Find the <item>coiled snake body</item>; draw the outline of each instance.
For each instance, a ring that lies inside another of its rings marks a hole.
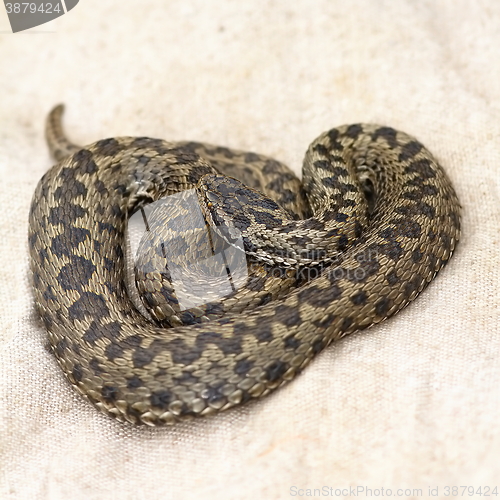
[[[415,298],[450,258],[460,235],[459,203],[448,178],[431,154],[414,138],[388,127],[361,124],[339,127],[323,134],[310,145],[304,163],[303,186],[280,162],[255,154],[189,142],[171,143],[156,139],[124,137],[102,140],[82,149],[68,142],[61,131],[61,105],[50,113],[46,131],[50,148],[59,162],[44,175],[37,187],[30,210],[29,241],[36,306],[48,332],[53,351],[69,382],[98,408],[121,421],[156,426],[173,423],[181,418],[211,414],[268,394],[300,372],[314,356],[335,339],[388,318]],[[241,232],[248,255],[264,269],[283,268],[283,293],[279,278],[260,275],[250,292],[255,310],[233,312],[223,301],[217,311],[229,312],[221,317],[204,307],[178,327],[161,329],[161,308],[150,295],[150,306],[160,312],[152,322],[139,313],[126,293],[123,248],[127,216],[150,200],[196,187],[209,217],[232,220],[232,224]],[[291,269],[315,269],[320,276],[310,279],[297,278]],[[218,172],[233,176],[257,190],[250,189]]]

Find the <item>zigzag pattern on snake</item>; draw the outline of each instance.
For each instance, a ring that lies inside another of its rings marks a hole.
[[[460,237],[460,204],[450,181],[430,152],[415,138],[386,126],[357,124],[334,128],[318,137],[306,152],[302,184],[285,165],[261,155],[193,142],[173,143],[151,138],[120,137],[101,140],[83,148],[73,145],[65,138],[60,125],[62,106],[57,106],[48,117],[46,133],[50,149],[58,161],[41,179],[34,194],[29,217],[29,248],[36,307],[47,329],[53,352],[70,383],[97,408],[120,421],[155,426],[170,424],[181,419],[212,414],[263,396],[295,377],[314,357],[334,340],[388,318],[415,299],[450,258]],[[148,202],[185,190],[196,188],[204,213],[214,224],[235,227],[242,235],[249,262],[257,265],[257,272],[250,276],[248,286],[216,304],[209,304],[183,315],[171,305],[175,302],[166,291],[168,276],[160,269],[144,274],[143,280],[161,279],[143,288],[154,292],[143,298],[153,316],[152,322],[139,313],[126,292],[123,249],[127,217]],[[313,268],[319,276],[308,280],[295,271]],[[282,274],[270,273],[269,269],[282,269]]]

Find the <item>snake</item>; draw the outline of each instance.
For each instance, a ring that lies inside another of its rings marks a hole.
[[[414,300],[451,258],[460,236],[460,204],[450,179],[433,155],[416,138],[387,126],[359,123],[336,127],[320,135],[306,150],[301,181],[282,163],[264,155],[191,141],[172,142],[146,137],[111,137],[83,147],[70,143],[62,129],[62,104],[51,110],[46,122],[46,139],[56,163],[39,181],[30,206],[28,239],[35,308],[47,331],[50,347],[71,386],[99,410],[120,421],[136,425],[161,426],[196,417],[212,415],[265,396],[295,378],[330,342],[384,321]],[[131,298],[126,283],[126,235],[128,218],[148,205],[189,190],[194,193],[206,222],[225,231],[222,248],[234,248],[237,234],[248,260],[248,282],[227,296],[184,312],[176,308],[167,269],[154,244],[147,265],[156,260],[160,269],[146,268],[137,286],[152,316],[141,313]]]

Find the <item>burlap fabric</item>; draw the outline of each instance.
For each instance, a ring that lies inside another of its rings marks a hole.
[[[326,496],[390,496],[429,496],[429,487],[444,499],[448,486],[500,487],[500,345],[499,324],[500,172],[500,3],[495,0],[383,1],[300,0],[252,1],[207,0],[155,1],[82,0],[68,15],[35,30],[54,33],[0,34],[0,343],[0,499],[272,499],[304,496],[308,493]],[[36,318],[28,280],[27,221],[31,196],[40,177],[51,165],[43,137],[43,123],[48,110],[59,101],[67,104],[66,127],[73,140],[83,144],[115,135],[147,135],[171,140],[194,139],[264,153],[285,161],[299,172],[305,148],[321,132],[339,124],[361,121],[386,124],[415,135],[433,151],[451,176],[463,205],[463,236],[455,257],[439,277],[416,302],[388,322],[340,341],[321,354],[297,380],[264,400],[213,418],[159,430],[121,425],[99,413],[70,389],[46,345],[46,334]]]

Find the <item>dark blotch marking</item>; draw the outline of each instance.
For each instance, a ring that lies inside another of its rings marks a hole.
[[[237,361],[234,371],[240,376],[244,376],[252,369],[254,365],[254,361],[246,359],[242,359]]]
[[[421,227],[419,223],[415,221],[403,218],[399,219],[394,219],[389,222],[395,227],[390,227],[386,228],[379,232],[379,236],[385,239],[390,241],[394,241],[397,237],[402,236],[408,238],[419,238],[421,234]]]
[[[311,286],[305,287],[298,292],[298,298],[300,303],[304,302],[311,305],[319,307],[324,307],[328,306],[335,298],[339,298],[336,295],[341,293],[337,286],[335,285],[331,288],[327,290],[321,289],[313,285],[309,285]],[[333,292],[334,297],[332,300],[332,293]]]
[[[222,337],[221,334],[213,332],[204,332],[200,333],[196,339],[196,346],[199,354],[206,350],[207,346],[211,344],[215,345],[220,348],[225,355],[232,354],[241,351],[241,338],[238,336],[234,336],[227,338]]]
[[[421,227],[418,222],[406,219],[395,219],[390,222],[395,226],[396,235],[401,235],[408,238],[419,238],[421,234]]]
[[[320,221],[314,218],[311,218],[306,220],[302,223],[302,227],[305,229],[314,230],[324,230],[324,224]]]
[[[63,167],[60,171],[58,175],[58,179],[62,180],[64,184],[66,184],[75,180],[75,178],[76,172],[74,168]],[[45,176],[41,178],[43,179],[42,180],[46,177]],[[44,198],[46,195],[46,193],[44,193]]]
[[[111,224],[103,222],[98,222],[98,228],[100,232],[108,231],[110,234],[117,232],[117,229]]]
[[[386,279],[389,284],[389,285],[393,286],[397,283],[399,282],[399,278],[396,273],[395,270],[391,270],[386,276]]]
[[[260,298],[259,306],[265,305],[270,302],[271,302],[272,298],[272,294],[268,293],[269,294],[266,294]]]
[[[250,163],[257,161],[259,161],[260,157],[258,154],[251,152],[249,152],[245,154],[244,158],[245,162]]]
[[[43,294],[44,300],[48,301],[53,300],[57,300],[57,296],[54,294],[53,289],[51,285],[48,285],[46,290],[45,290]]]
[[[281,169],[281,164],[275,160],[269,159],[265,162],[264,168],[263,166],[262,172],[267,175],[279,172]]]
[[[102,196],[107,195],[108,193],[106,186],[101,180],[97,179],[94,183],[94,186],[97,192]]]
[[[258,324],[258,329],[252,332],[257,340],[260,342],[269,342],[274,338],[272,332],[272,325],[274,318],[262,317]],[[233,329],[234,327],[234,333],[237,338],[240,338],[247,333],[249,333],[248,328],[244,323],[235,323]]]
[[[396,148],[398,145],[397,138],[396,140],[397,131],[392,128],[388,127],[381,127],[372,134],[372,138],[374,141],[381,137],[385,139],[390,147],[391,148]]]
[[[347,248],[349,241],[348,237],[345,235],[341,235],[338,240],[337,244],[337,248],[339,251],[343,251]]]
[[[96,321],[92,321],[92,322],[89,327],[83,335],[81,339],[89,343],[94,344],[101,336],[100,332],[102,328]]]
[[[289,327],[301,324],[301,317],[299,312],[297,308],[289,306],[282,304],[276,306],[275,311],[275,319],[281,323],[288,327]]]
[[[416,275],[413,279],[405,284],[404,293],[405,296],[408,300],[412,294],[414,292],[419,289],[422,280],[420,276]]]
[[[250,219],[241,213],[237,213],[233,218],[233,222],[236,228],[242,232],[247,230],[253,222]],[[214,220],[217,225],[222,225],[226,222],[217,216],[217,214],[214,214]]]
[[[121,330],[121,325],[118,321],[114,321],[105,325],[98,323],[94,320],[90,325],[87,330],[82,336],[82,340],[84,340],[92,344],[97,340],[104,337],[110,340],[115,340]],[[124,341],[123,346],[128,347]]]
[[[88,150],[82,149],[73,156],[73,160],[77,163],[77,170],[82,173],[88,174],[92,174],[97,172],[98,168],[93,159],[93,154]]]
[[[359,263],[359,266],[353,270],[344,270],[346,276],[349,281],[356,283],[361,283],[366,281],[370,277],[379,272],[380,268],[379,262],[375,259],[369,259]]]
[[[412,253],[412,260],[413,262],[417,263],[422,259],[423,253],[419,250],[421,249],[415,249]]]
[[[110,272],[115,268],[115,262],[112,260],[105,257],[103,259],[105,269]]]
[[[351,297],[351,302],[355,305],[365,305],[367,300],[367,296],[366,292],[362,291],[360,291]]]
[[[83,378],[83,370],[81,365],[78,364],[73,366],[72,375],[75,381],[78,382]]]
[[[100,367],[99,362],[97,358],[92,358],[89,362],[89,366],[93,371],[96,375],[100,375],[103,371],[104,370]]]
[[[460,217],[457,213],[453,212],[449,215],[449,216],[452,223],[457,230],[460,229]]]
[[[411,190],[413,191],[407,191],[402,194],[403,198],[408,199],[414,201],[418,201],[420,200],[422,196],[420,192],[416,190]]]
[[[448,234],[444,233],[440,233],[440,238],[443,246],[446,250],[450,251],[452,247],[451,240],[450,236]]]
[[[283,189],[281,193],[281,197],[280,197],[279,201],[282,205],[286,205],[286,204],[295,202],[297,198],[297,194],[292,191],[288,189]]]
[[[78,196],[86,196],[87,190],[84,184],[77,180],[73,180],[69,182],[66,182],[63,186],[59,186],[54,192],[54,199],[59,202],[65,201],[69,202]]]
[[[357,192],[358,190],[356,186],[352,184],[339,181],[337,177],[332,176],[330,177],[326,177],[321,180],[322,184],[326,187],[338,190],[342,195],[344,195],[349,192]]]
[[[48,260],[49,256],[49,255],[45,249],[46,248],[42,248],[38,253],[38,256],[43,267],[44,264],[45,266],[45,261]]]
[[[299,347],[300,344],[301,346],[301,341],[292,336],[289,337],[288,337],[284,340],[284,344],[285,348],[291,349],[295,349]]]
[[[272,341],[274,337],[273,336],[270,326],[265,326],[267,327],[262,327],[260,328],[256,331],[254,333],[255,338],[260,342],[268,342]]]
[[[154,358],[156,354],[151,347],[155,343],[153,342],[149,348],[138,347],[134,352],[132,358],[133,364],[135,368],[142,368],[151,362]]]
[[[401,258],[404,253],[404,251],[400,243],[394,239],[390,239],[387,243],[383,244],[379,244],[377,247],[377,251],[387,256],[392,260],[396,262]]]
[[[64,255],[68,256],[72,254],[72,249],[90,237],[90,233],[87,229],[70,226],[66,226],[63,233],[56,236],[52,239],[51,246],[52,252],[59,258]]]
[[[183,324],[188,325],[192,325],[201,321],[197,318],[195,315],[188,311],[183,311],[179,316],[179,317]]]
[[[314,341],[312,345],[312,351],[314,355],[318,354],[326,345],[326,341],[319,339],[315,341]]]
[[[212,387],[208,387],[206,390],[206,394],[204,394],[204,398],[206,399],[209,404],[215,404],[221,401],[225,401],[225,397],[224,395],[220,393],[221,385],[223,384],[219,384],[216,386]]]
[[[432,220],[435,216],[435,208],[424,202],[420,201],[409,205],[397,207],[395,210],[396,213],[406,216],[414,216],[423,215],[427,217]]]
[[[327,148],[322,144],[318,144],[314,146],[313,151],[314,151],[320,154],[319,155],[327,157],[328,155],[329,157],[329,152]]]
[[[318,329],[323,330],[329,326],[335,318],[336,317],[332,314],[326,314],[326,315],[321,318],[322,319],[314,320],[312,322]]]
[[[405,172],[408,173],[416,173],[420,175],[422,179],[427,179],[434,178],[436,174],[434,170],[431,165],[431,161],[425,158],[423,159],[415,160],[406,167]]]
[[[111,343],[106,347],[105,352],[105,353],[109,360],[114,360],[115,358],[119,358],[123,356],[123,348],[117,344],[115,343]]]
[[[164,148],[165,144],[161,139],[157,139],[146,137],[136,137],[129,146],[137,149],[148,148],[157,149]],[[187,147],[182,148],[187,150]],[[181,149],[178,150],[181,151]]]
[[[109,139],[104,139],[99,141],[95,143],[94,147],[96,148],[96,153],[103,156],[114,156],[123,150],[125,146],[120,144],[116,139],[112,138],[107,138]]]
[[[116,182],[112,187],[117,193],[121,195],[125,195],[126,192],[127,194],[127,189],[126,185]],[[119,168],[119,165],[117,165],[116,168]],[[113,171],[115,170],[114,168]]]
[[[123,340],[122,345],[126,348],[130,349],[134,349],[139,346],[140,346],[142,339],[139,335],[130,335],[132,336],[127,337]]]
[[[64,224],[68,222],[73,222],[87,214],[87,210],[80,206],[68,203],[62,205],[51,208],[48,218],[48,222],[53,225]]]
[[[120,218],[124,215],[123,214],[121,207],[118,204],[114,204],[113,206],[112,204],[111,210],[110,210],[113,217]]]
[[[361,236],[363,232],[363,228],[361,224],[357,221],[355,222],[354,233],[355,237],[357,238],[361,237]]]
[[[107,401],[115,401],[118,397],[119,392],[117,388],[113,386],[110,386],[106,385],[102,387],[101,392],[102,397]]]
[[[265,373],[266,379],[270,382],[274,382],[282,379],[284,374],[288,368],[288,364],[282,361],[276,361],[269,366],[266,370],[266,375]]]
[[[380,316],[385,316],[385,315],[391,306],[391,300],[385,297],[384,297],[375,304],[375,310],[377,315]]]
[[[144,384],[142,380],[138,377],[134,375],[134,376],[128,379],[127,380],[127,388],[132,389],[139,388],[137,387],[142,387]]]
[[[350,317],[345,317],[343,321],[340,328],[341,330],[341,332],[346,332],[352,324],[353,323],[353,319]]]
[[[313,165],[317,169],[321,169],[327,171],[327,172],[331,172],[332,168],[332,163],[326,160],[316,160]]]
[[[401,152],[399,156],[398,161],[402,162],[411,159],[421,151],[423,147],[423,145],[417,141],[411,141],[403,146],[401,149]]]
[[[81,290],[83,286],[87,284],[97,267],[92,262],[82,257],[72,255],[70,258],[71,262],[62,267],[57,277],[57,280],[63,290]]]
[[[337,228],[331,230],[326,233],[325,238],[330,238],[339,234],[339,229]]]
[[[180,376],[174,378],[175,382],[179,384],[189,385],[190,384],[194,384],[198,382],[199,378],[193,375],[192,373],[188,372],[182,372]],[[158,372],[157,375],[158,377]]]
[[[54,353],[57,357],[62,357],[68,349],[69,346],[67,338],[63,338],[53,347]]]
[[[236,155],[228,148],[220,146],[215,148],[214,153],[219,154],[229,159],[233,158]],[[249,155],[255,155],[255,153],[249,153]]]
[[[294,177],[291,173],[282,173],[281,175],[266,185],[266,188],[272,190],[276,192],[280,192],[284,187],[285,182],[295,179],[295,175]]]
[[[210,304],[206,304],[206,314],[209,315],[221,315],[224,313],[224,309],[220,304],[214,303],[208,303]]]
[[[38,237],[37,233],[33,233],[31,234],[30,234],[28,239],[30,248],[33,249],[35,246],[38,239]]]
[[[37,288],[40,287],[41,282],[41,278],[38,272],[33,272],[33,282],[34,284]]]
[[[189,170],[187,177],[188,183],[194,184],[198,182],[203,176],[208,174],[212,174],[213,172],[212,168],[208,166],[192,166]],[[191,158],[187,163],[198,161],[197,155],[195,158]]]
[[[278,218],[275,216],[266,212],[258,212],[260,211],[252,212],[256,223],[262,224],[269,228],[276,227],[281,227],[282,223],[282,219]]]
[[[345,133],[346,136],[351,138],[353,139],[357,139],[357,138],[362,131],[362,127],[358,124],[354,124],[349,126]]]
[[[44,314],[42,318],[44,324],[47,330],[50,331],[53,325],[54,321],[52,317],[48,314]]]
[[[167,390],[160,390],[152,393],[150,399],[152,406],[157,407],[161,409],[166,409],[172,400],[172,394]]]
[[[91,292],[80,292],[80,298],[71,305],[68,309],[68,315],[71,320],[79,319],[79,320],[83,319],[87,315],[100,318],[109,316],[109,310],[104,299],[101,295]]]
[[[330,148],[338,151],[342,151],[343,150],[343,146],[342,145],[338,140],[340,134],[339,133],[338,129],[331,129],[327,134],[328,137],[330,141]]]

